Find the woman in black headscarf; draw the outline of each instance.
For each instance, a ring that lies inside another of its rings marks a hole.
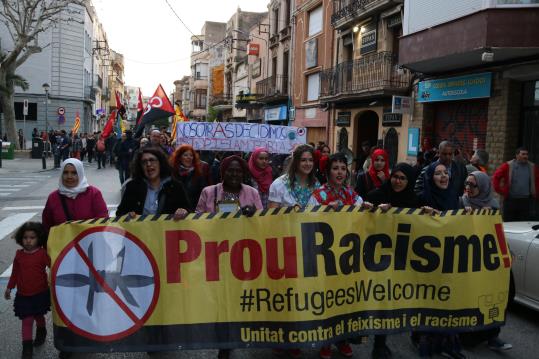
[[[454,210],[459,208],[459,198],[457,193],[452,185],[447,167],[437,161],[429,165],[424,175],[424,188],[420,195],[420,199],[425,205],[427,210],[432,209],[436,211]]]
[[[393,169],[389,179],[383,183],[381,187],[373,190],[368,193],[366,197],[366,200],[386,210],[392,207],[414,208],[419,207],[419,199],[414,192],[415,176],[415,169],[410,165],[406,163],[398,163]]]

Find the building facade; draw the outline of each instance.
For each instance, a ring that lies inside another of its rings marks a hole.
[[[332,4],[330,0],[296,0],[293,12],[292,61],[291,72],[292,76],[291,93],[291,100],[292,104],[289,117],[293,120],[292,125],[307,128],[307,142],[317,143],[322,142],[328,143],[332,139],[328,108],[322,106],[320,94],[321,76],[324,70],[331,68],[332,64],[333,42],[333,32],[331,26]]]
[[[322,106],[327,109],[330,119],[331,144],[334,149],[347,152],[350,158],[358,158],[362,145],[368,143],[369,147],[376,146],[385,148],[390,156],[390,165],[406,158],[407,131],[410,118],[409,114],[393,113],[392,106],[393,96],[407,95],[411,89],[411,76],[408,70],[400,68],[398,64],[399,39],[402,34],[402,1],[388,0],[369,0],[365,1],[335,0],[331,3],[332,13],[330,20],[333,31],[332,67],[320,73],[320,94]],[[353,168],[359,168],[362,164],[356,163]]]
[[[539,58],[539,40],[537,22],[539,15],[539,1],[478,0],[430,1],[405,2],[404,17],[404,33],[400,43],[400,60],[402,65],[420,76],[414,92],[414,112],[410,125],[419,135],[421,144],[427,137],[433,144],[445,139],[452,140],[467,158],[477,149],[485,149],[490,153],[491,171],[505,161],[514,157],[514,150],[522,144],[530,149],[530,160],[539,162]]]
[[[43,48],[42,52],[33,55],[22,65],[18,68],[17,73],[28,81],[29,89],[22,92],[19,88],[15,88],[15,112],[17,128],[23,130],[28,142],[31,138],[31,133],[34,127],[39,131],[63,129],[69,132],[73,126],[77,112],[81,120],[80,132],[89,132],[97,127],[97,110],[103,107],[102,98],[107,89],[103,80],[107,71],[106,54],[95,50],[97,44],[108,47],[105,32],[98,19],[90,0],[83,6],[70,4],[61,16],[70,17],[74,21],[62,22],[39,35],[39,43]],[[13,45],[4,25],[0,23],[0,34],[2,48],[8,51]],[[23,116],[23,103],[28,99],[28,116]],[[49,86],[46,94],[44,84]]]

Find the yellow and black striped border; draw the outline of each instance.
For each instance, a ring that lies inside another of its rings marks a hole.
[[[254,213],[253,217],[273,216],[274,215],[296,213],[345,212],[375,212],[380,210],[376,208],[371,209],[367,209],[356,206],[343,206],[335,208],[328,206],[315,206],[305,208],[287,207],[259,210]],[[93,224],[98,225],[122,223],[133,222],[160,221],[168,221],[173,220],[173,214],[163,215],[142,215],[133,218],[127,215],[105,218],[100,218],[85,220],[68,221],[67,224]],[[190,213],[184,220],[236,219],[248,217],[242,215],[241,210],[234,213],[230,212],[194,213]],[[439,217],[462,215],[470,215],[493,216],[498,214],[499,210],[485,209],[472,210],[469,214],[464,209],[443,211],[438,215],[434,215]],[[424,211],[420,208],[395,208],[388,209],[387,214],[407,214],[405,215],[420,214]]]

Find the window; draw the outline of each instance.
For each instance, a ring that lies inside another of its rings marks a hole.
[[[323,19],[323,11],[322,6],[321,6],[309,12],[309,29],[308,36],[312,36],[321,32],[322,31]]]
[[[195,108],[198,109],[205,109],[206,107],[206,101],[207,95],[205,90],[201,90],[203,91],[196,91],[195,96]]]
[[[274,9],[273,10],[273,22],[272,31],[272,35],[276,35],[278,33],[279,29],[279,9],[278,7]]]
[[[319,96],[320,80],[320,75],[319,73],[315,73],[310,75],[307,77],[307,101],[314,101],[318,100]]]
[[[26,121],[37,121],[37,103],[30,103],[29,101],[28,106],[28,114],[26,117]],[[14,105],[15,113],[15,117],[17,121],[22,121],[24,120],[23,109],[23,102],[15,102]]]

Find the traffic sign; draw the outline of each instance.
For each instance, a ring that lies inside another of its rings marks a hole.
[[[23,114],[24,116],[28,116],[28,99],[24,99],[23,102]]]
[[[159,274],[157,265],[151,253],[144,243],[130,233],[120,228],[103,226],[91,228],[79,234],[59,255],[51,271],[51,283],[53,299],[56,311],[67,327],[77,334],[93,340],[106,342],[118,340],[132,334],[142,327],[156,306],[159,294]]]

